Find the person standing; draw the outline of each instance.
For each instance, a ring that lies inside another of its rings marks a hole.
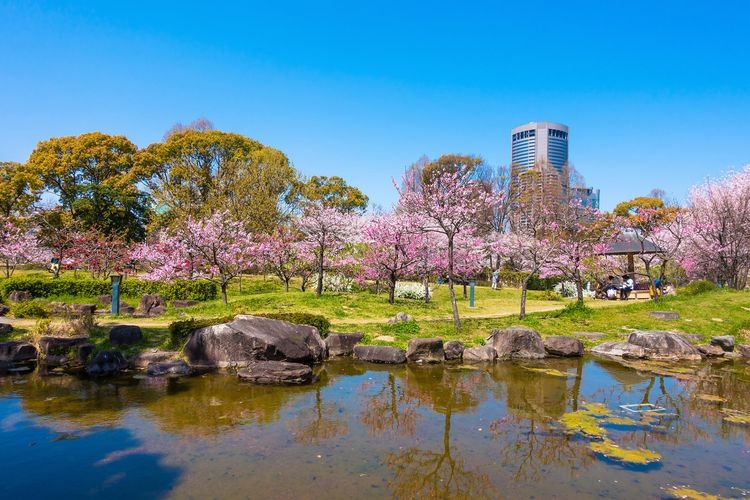
[[[620,290],[620,300],[628,300],[630,293],[634,287],[634,282],[632,278],[628,275],[623,275],[622,278],[623,281]]]
[[[498,270],[494,270],[492,274],[492,278],[491,287],[494,290],[496,290],[498,285],[498,281],[499,275]]]

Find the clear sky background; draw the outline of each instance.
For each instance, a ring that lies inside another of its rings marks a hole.
[[[388,207],[397,198],[391,181],[422,154],[463,153],[480,155],[492,164],[509,164],[510,128],[531,121],[556,121],[570,126],[570,160],[590,184],[602,189],[602,209],[660,187],[677,200],[684,198],[690,186],[750,162],[750,1],[640,1],[386,2],[219,2],[17,2],[0,0],[0,160],[25,161],[39,140],[96,130],[125,135],[142,147],[159,140],[173,124],[207,116],[219,129],[241,133],[284,151],[303,174],[340,175],[370,196],[372,202]]]

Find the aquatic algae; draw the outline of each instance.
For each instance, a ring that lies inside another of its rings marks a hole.
[[[563,415],[560,421],[569,433],[579,432],[590,437],[599,438],[604,438],[606,435],[606,431],[599,426],[599,420],[593,416],[588,411],[582,410],[568,413]]]
[[[723,411],[725,415],[723,418],[723,421],[729,423],[741,425],[750,425],[750,414],[745,413],[737,410],[725,409]]]
[[[701,401],[713,403],[723,403],[727,401],[725,398],[719,396],[707,394],[697,394],[696,393],[695,398]]]
[[[583,403],[583,406],[586,410],[587,414],[600,417],[611,416],[612,412],[604,403]]]
[[[603,421],[609,424],[623,426],[636,426],[640,424],[639,422],[633,419],[628,417],[623,417],[611,416],[604,419]]]
[[[660,461],[662,457],[659,453],[642,448],[634,449],[628,449],[620,447],[609,439],[590,443],[589,448],[596,453],[617,461],[630,464],[643,465]]]
[[[703,492],[693,489],[686,487],[674,487],[668,490],[669,493],[676,498],[682,499],[697,500],[721,500],[721,497]]]
[[[576,378],[579,376],[576,374],[562,371],[550,368],[540,368],[524,367],[526,370],[547,375],[552,376],[563,378],[567,378],[571,377]]]

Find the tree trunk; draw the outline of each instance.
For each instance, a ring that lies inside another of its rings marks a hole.
[[[583,293],[583,287],[582,280],[580,276],[577,276],[575,281],[576,287],[577,296],[577,300],[579,304],[583,304],[584,300]]]
[[[323,282],[324,268],[323,270],[324,262],[324,248],[322,245],[319,249],[318,266],[318,270],[317,285],[316,292],[317,296],[321,296],[323,292]]]
[[[285,277],[284,280],[284,289],[285,293],[288,293],[289,291],[289,287],[290,277]]]
[[[454,287],[453,272],[454,244],[452,236],[448,242],[448,278],[449,292],[453,314],[454,328],[457,332],[461,329],[461,325],[457,305]]]
[[[239,276],[239,292],[241,295],[242,291],[242,273],[240,273]],[[265,275],[264,278],[265,280]]]
[[[227,287],[228,283],[224,281],[222,281],[220,287],[221,287],[221,291],[222,301],[224,305],[228,305],[227,294]]]
[[[389,284],[388,301],[389,304],[394,304],[395,300],[395,284],[397,284],[393,281],[392,280]]]
[[[375,281],[375,294],[378,295],[379,295],[380,291],[380,281],[381,280],[377,279]]]
[[[465,299],[469,298],[467,296],[467,285],[465,281],[462,283],[463,287],[463,298]]]
[[[519,316],[519,320],[525,319],[526,311],[527,289],[528,283],[532,275],[530,273],[522,282],[521,299]]]

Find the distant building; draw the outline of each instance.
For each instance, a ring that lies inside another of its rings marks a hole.
[[[511,134],[511,170],[519,174],[540,164],[549,164],[562,174],[568,164],[568,127],[561,124],[549,122],[532,122],[512,129]]]
[[[592,187],[570,187],[569,192],[569,197],[571,201],[578,200],[583,207],[598,209],[600,208],[600,190]]]

